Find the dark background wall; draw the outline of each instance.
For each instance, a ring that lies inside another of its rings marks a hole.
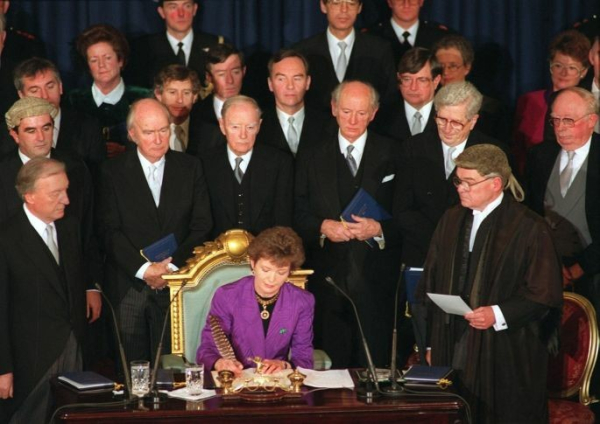
[[[600,13],[599,0],[426,0],[422,15],[426,19],[442,23],[466,36],[478,52],[472,79],[487,94],[500,98],[511,106],[522,92],[544,87],[548,84],[547,47],[551,38],[558,32],[587,17]],[[83,70],[74,65],[71,44],[77,33],[91,24],[105,22],[118,27],[131,37],[163,30],[164,26],[156,11],[156,3],[152,0],[12,0],[8,15],[9,25],[36,34],[46,43],[48,57],[58,63],[67,89],[84,83]],[[326,22],[319,9],[319,0],[199,0],[200,10],[196,22],[196,27],[210,33],[221,34],[244,50],[250,59],[251,70],[264,72],[262,60],[275,50],[325,29]],[[365,0],[358,27],[371,24],[389,16],[389,10],[385,0]]]

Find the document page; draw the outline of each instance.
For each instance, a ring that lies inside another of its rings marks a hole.
[[[462,316],[469,312],[472,312],[472,310],[464,301],[460,296],[454,295],[445,295],[441,294],[427,293],[430,299],[437,305],[445,312],[451,314],[461,315]]]
[[[303,374],[307,376],[303,384],[307,386],[319,388],[354,388],[354,383],[348,369],[338,370],[332,370],[318,371],[299,367],[298,370]]]

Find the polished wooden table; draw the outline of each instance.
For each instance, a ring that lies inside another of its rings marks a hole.
[[[212,422],[227,423],[326,423],[445,423],[452,424],[465,423],[464,404],[455,397],[444,396],[434,392],[415,395],[407,395],[394,399],[381,397],[374,399],[372,403],[357,400],[356,391],[345,389],[310,390],[301,397],[272,403],[251,403],[236,399],[227,399],[220,396],[196,402],[190,402],[171,398],[160,404],[145,403],[142,410],[137,404],[127,406],[72,408],[61,410],[58,416],[60,422],[73,424],[80,423],[144,423],[154,421],[168,423]],[[99,394],[84,394],[77,392],[54,380],[53,385],[58,405],[76,404],[96,402],[108,402],[117,400],[110,392]]]

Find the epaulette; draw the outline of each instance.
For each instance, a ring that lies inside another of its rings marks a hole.
[[[572,28],[577,30],[581,32],[585,35],[592,41],[593,41],[595,37],[600,36],[600,20],[597,14],[579,21],[572,25]]]
[[[369,27],[364,27],[360,29],[360,32],[363,33],[367,33],[373,30],[377,29],[381,29],[383,26],[383,22],[379,22]]]
[[[434,27],[443,31],[449,31],[450,29],[446,26],[442,24],[432,21],[423,21],[423,23],[431,27]]]

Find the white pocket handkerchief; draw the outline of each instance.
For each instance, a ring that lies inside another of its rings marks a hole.
[[[395,174],[392,174],[385,176],[382,181],[382,183],[385,183],[394,179],[395,178]]]

